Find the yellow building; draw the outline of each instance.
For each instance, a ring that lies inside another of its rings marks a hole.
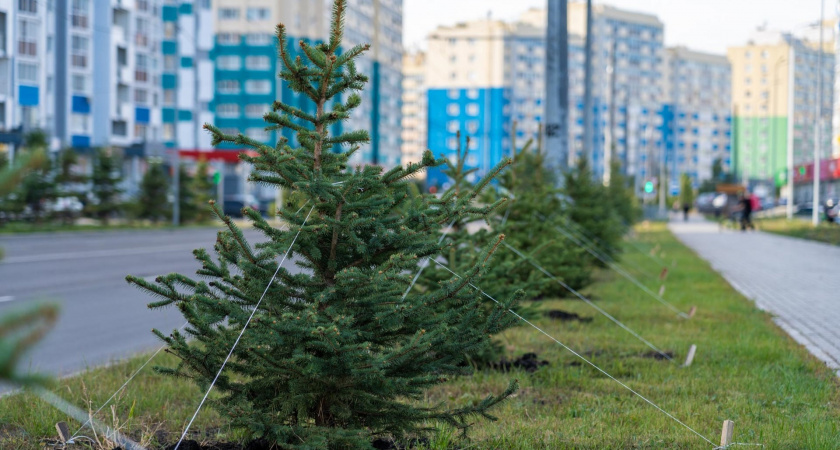
[[[818,45],[786,33],[758,30],[746,45],[729,48],[727,54],[732,69],[733,145],[733,169],[740,179],[773,181],[778,188],[787,183],[788,149],[792,145],[794,164],[812,161],[816,140],[815,127],[818,98],[820,111],[821,147],[826,156],[831,152],[831,118],[834,57],[830,49],[833,44],[827,44],[822,53],[822,91],[817,95],[819,55]]]

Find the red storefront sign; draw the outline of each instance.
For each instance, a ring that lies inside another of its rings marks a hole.
[[[828,159],[820,161],[820,180],[825,181],[837,179],[840,179],[840,158],[833,159]],[[803,183],[813,181],[814,175],[814,163],[809,163],[803,165],[795,166],[794,171],[794,183]]]
[[[196,149],[192,150],[178,150],[179,157],[185,159],[190,159],[210,161],[222,161],[228,163],[236,163],[240,161],[239,156],[242,152],[243,153],[249,156],[258,156],[257,152],[250,150],[201,150]]]

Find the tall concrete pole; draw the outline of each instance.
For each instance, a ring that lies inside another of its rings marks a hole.
[[[795,109],[794,111],[795,100],[794,96],[795,92],[795,48],[792,41],[789,48],[788,63],[788,78],[787,87],[788,91],[787,108],[787,141],[786,145],[787,157],[787,181],[788,197],[786,207],[786,215],[789,220],[793,218],[794,206],[794,129]]]
[[[557,172],[564,171],[568,168],[569,161],[568,94],[568,39],[567,16],[567,0],[548,0],[547,30],[546,43],[546,125],[545,129],[546,153],[550,167]],[[557,178],[562,181],[562,176]]]
[[[820,29],[819,34],[820,38],[819,42],[818,59],[817,89],[815,95],[815,134],[814,157],[813,184],[812,221],[813,225],[817,226],[820,221],[819,209],[820,203],[820,172],[822,128],[822,84],[823,80],[822,73],[824,21],[824,0],[820,0],[821,6],[821,12],[819,25]]]
[[[585,59],[584,90],[584,139],[583,148],[584,156],[588,158],[591,164],[593,164],[594,151],[593,136],[593,112],[592,89],[592,42],[593,38],[592,27],[592,0],[587,0],[586,15]],[[592,167],[594,171],[594,165]]]

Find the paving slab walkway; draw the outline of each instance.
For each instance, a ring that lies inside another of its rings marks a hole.
[[[793,338],[840,375],[840,247],[827,244],[760,232],[743,232],[732,230],[721,230],[717,224],[693,216],[688,222],[672,220],[668,226],[677,238],[710,263],[732,286],[762,309],[774,314],[774,320]]]

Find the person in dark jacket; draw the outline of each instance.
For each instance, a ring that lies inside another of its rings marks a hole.
[[[740,195],[739,202],[739,209],[741,212],[741,230],[745,232],[748,228],[754,230],[755,228],[751,220],[752,209],[752,205],[751,194],[745,192]]]

